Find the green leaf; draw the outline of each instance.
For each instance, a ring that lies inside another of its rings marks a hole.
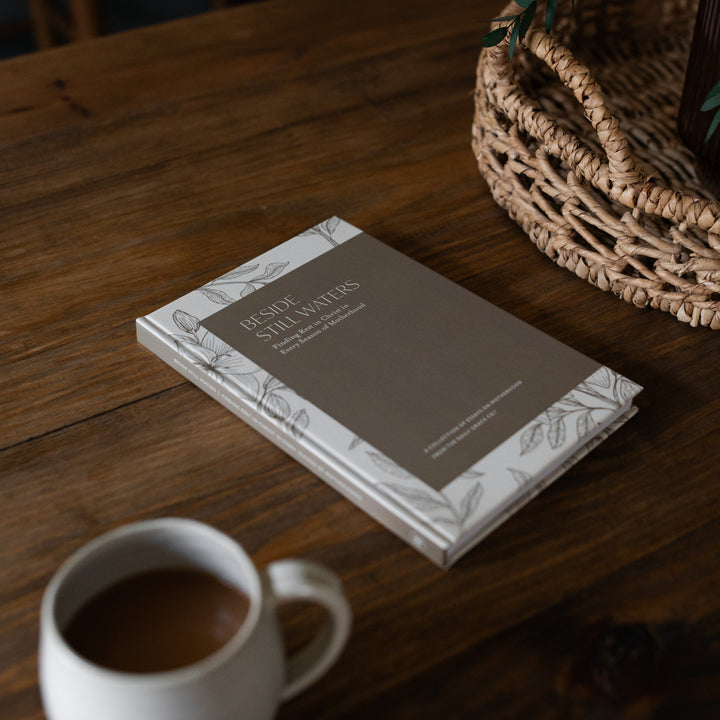
[[[711,125],[709,129],[704,142],[707,143],[711,138],[720,125],[720,110],[718,110],[714,117]]]
[[[511,35],[509,47],[509,57],[512,61],[515,47],[519,36],[520,28],[520,23],[519,19],[514,23]]]
[[[547,33],[550,33],[553,25],[557,9],[557,0],[548,0],[546,12],[545,17],[545,29]]]
[[[515,0],[515,3],[524,9],[526,9],[532,4],[536,1],[534,0]]]
[[[537,7],[537,2],[533,1],[523,15],[522,20],[520,23],[520,29],[519,36],[520,40],[524,39],[527,32],[531,25],[536,13]]]
[[[486,34],[482,39],[482,47],[491,47],[499,44],[505,37],[507,33],[508,27],[500,27]]]
[[[704,103],[701,107],[701,111],[709,111],[717,107],[720,107],[720,82],[718,82],[710,91],[706,97]]]
[[[716,95],[720,95],[720,82],[719,80],[713,88],[712,88],[708,94],[708,98],[709,97]]]

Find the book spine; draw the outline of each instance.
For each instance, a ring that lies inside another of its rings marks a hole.
[[[378,522],[417,550],[441,568],[447,568],[451,560],[448,556],[446,543],[422,525],[406,519],[401,520],[387,505],[387,500],[365,483],[353,482],[345,468],[340,469],[332,458],[323,456],[314,448],[304,445],[290,432],[273,424],[250,402],[245,400],[209,373],[204,371],[179,352],[176,345],[161,329],[146,318],[139,318],[136,322],[137,339],[143,345],[187,379],[212,397],[238,417]]]

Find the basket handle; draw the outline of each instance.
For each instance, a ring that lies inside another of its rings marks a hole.
[[[583,107],[587,118],[597,133],[605,155],[601,156],[570,130],[558,126],[553,116],[543,110],[518,87],[506,48],[507,42],[488,48],[488,67],[491,77],[485,79],[485,84],[511,121],[534,137],[553,153],[557,152],[575,173],[605,192],[612,186],[642,183],[646,180],[631,158],[629,146],[616,118],[610,113],[603,101],[601,88],[587,67],[577,60],[569,49],[541,30],[532,27],[527,33],[524,43],[528,49],[558,75],[561,82],[570,89]]]
[[[509,117],[547,147],[557,148],[565,161],[576,173],[614,199],[627,207],[659,216],[679,224],[685,222],[716,234],[720,233],[720,204],[696,197],[689,193],[664,187],[648,177],[637,165],[617,119],[606,106],[601,87],[587,67],[575,58],[572,52],[549,34],[538,28],[531,28],[527,33],[524,43],[530,52],[547,65],[574,95],[583,108],[586,117],[596,132],[607,159],[603,158],[572,132],[558,126],[550,115],[523,97],[523,111],[518,112],[520,92],[512,82],[512,71],[504,44],[489,48],[497,82],[495,88],[496,98],[504,108]]]
[[[571,51],[546,32],[534,29],[527,33],[526,43],[529,50],[555,73],[566,87],[571,90],[578,101],[583,107],[585,115],[595,131],[607,158],[607,166],[613,185],[620,183],[626,184],[646,181],[645,177],[632,158],[629,145],[617,119],[609,110],[605,103],[602,89],[587,66],[576,59]],[[566,134],[580,144],[585,145],[571,133],[561,129],[561,134]],[[588,162],[582,164],[578,167],[592,169]],[[592,156],[598,157],[595,153],[585,146]],[[592,173],[587,179],[592,181]],[[558,140],[562,143],[562,137]]]

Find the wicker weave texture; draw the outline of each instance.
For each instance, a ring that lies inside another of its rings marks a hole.
[[[694,1],[650,1],[576,0],[576,13],[559,21],[550,36],[535,24],[511,63],[506,44],[482,50],[478,65],[472,145],[481,171],[495,199],[524,230],[537,247],[559,265],[636,306],[657,308],[693,325],[720,329],[720,203],[697,181],[693,155],[677,135],[676,123],[696,9]],[[517,14],[518,7],[511,3],[501,15]]]

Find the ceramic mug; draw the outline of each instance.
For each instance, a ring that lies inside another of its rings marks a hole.
[[[317,680],[335,661],[346,643],[351,627],[351,612],[337,576],[318,564],[296,559],[274,562],[259,573],[240,545],[224,534],[202,523],[178,517],[138,522],[115,529],[84,545],[61,566],[47,587],[41,607],[39,666],[42,701],[49,720],[231,720],[266,720],[273,717],[280,702],[290,698]],[[126,578],[147,571],[179,567],[195,569],[211,574],[244,593],[250,601],[246,619],[235,633],[219,650],[192,664],[172,670],[144,674],[115,671],[93,663],[76,652],[65,639],[62,632],[79,608],[102,590]],[[326,608],[327,621],[314,639],[294,656],[286,659],[275,608],[278,603],[295,600],[315,602]]]

